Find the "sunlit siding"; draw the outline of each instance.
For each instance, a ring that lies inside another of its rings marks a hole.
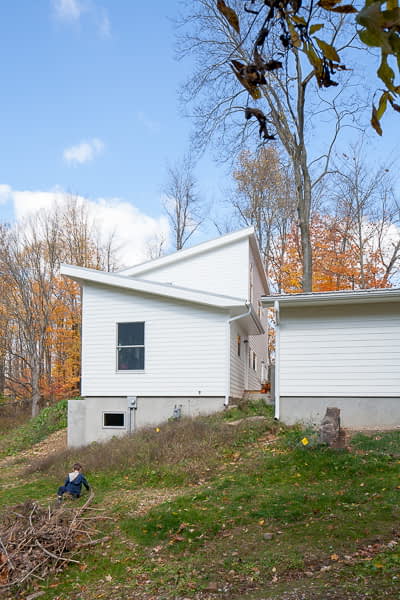
[[[338,397],[342,396],[383,397],[399,396],[400,388],[400,307],[398,303],[373,303],[321,308],[281,308],[281,342],[280,393],[282,397],[298,396]]]
[[[249,239],[245,238],[191,257],[185,258],[166,266],[149,269],[136,277],[141,279],[166,283],[172,283],[179,286],[230,296],[246,299],[248,298],[248,255]]]
[[[245,369],[246,365],[245,350],[243,341],[245,338],[245,333],[234,320],[230,326],[231,333],[230,342],[230,396],[234,398],[240,398],[243,396],[243,392],[245,388]],[[238,335],[241,339],[241,355],[238,357]]]
[[[249,342],[250,350],[256,354],[257,358],[256,371],[252,370],[252,363],[249,372],[249,376],[248,389],[257,390],[260,388],[261,374],[261,365],[262,361],[267,362],[267,335],[249,336]],[[268,291],[264,289],[253,251],[249,244],[249,262],[250,266],[249,273],[253,273],[252,281],[253,295],[253,306],[264,327],[266,327],[266,320],[264,317],[264,311],[259,309],[260,305],[261,297]]]
[[[87,396],[125,396],[129,395],[144,396],[224,396],[226,392],[227,359],[226,330],[227,313],[218,309],[210,309],[188,303],[164,300],[158,297],[131,292],[114,290],[103,286],[85,285],[83,296],[83,322],[82,395]],[[145,372],[116,372],[116,326],[118,322],[145,322]]]

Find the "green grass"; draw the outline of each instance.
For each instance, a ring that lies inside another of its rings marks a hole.
[[[67,400],[62,400],[56,404],[45,408],[41,411],[37,417],[31,419],[25,424],[13,430],[1,438],[0,443],[0,457],[15,454],[24,450],[28,449],[33,445],[45,439],[52,433],[67,426]]]
[[[400,564],[398,545],[386,546],[398,535],[393,528],[400,516],[400,460],[400,436],[391,433],[353,438],[355,452],[334,451],[316,444],[302,445],[305,434],[312,439],[313,432],[296,428],[286,429],[274,421],[269,408],[261,404],[251,404],[212,417],[164,424],[159,432],[149,429],[129,438],[93,445],[76,454],[66,453],[39,464],[39,470],[24,475],[24,481],[14,483],[2,493],[2,506],[32,497],[47,502],[64,476],[64,467],[76,456],[85,466],[85,472],[96,493],[95,502],[113,519],[98,522],[99,536],[112,535],[111,541],[81,554],[82,565],[68,567],[56,577],[34,584],[29,591],[44,590],[43,600],[92,600],[96,598],[127,599],[140,591],[140,599],[207,596],[218,588],[229,598],[277,598],[296,589],[303,590],[308,599],[394,598],[393,593]],[[256,414],[265,415],[265,421],[247,421],[233,427],[229,422]],[[148,511],[140,507],[148,502]]]
[[[368,452],[375,452],[385,454],[389,454],[393,453],[400,457],[400,431],[394,431],[392,432],[384,432],[367,435],[360,433],[355,435],[352,439],[352,447],[356,449]]]

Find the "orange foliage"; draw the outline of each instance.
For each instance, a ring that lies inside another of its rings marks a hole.
[[[329,215],[316,214],[312,221],[311,231],[313,254],[313,291],[328,291],[352,289],[391,287],[385,276],[385,270],[379,252],[373,248],[373,243],[366,244],[362,252],[350,235],[345,236],[342,230],[341,223]],[[302,269],[300,240],[297,227],[293,226],[287,237],[285,257],[280,272],[282,290],[287,293],[297,293],[302,291],[301,278]]]
[[[55,300],[52,313],[51,324],[47,331],[46,344],[51,361],[49,378],[42,378],[41,389],[43,397],[58,399],[79,395],[80,369],[80,301],[79,286],[67,278],[57,277],[54,283],[54,294]]]

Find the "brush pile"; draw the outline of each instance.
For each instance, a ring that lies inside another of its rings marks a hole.
[[[60,570],[68,563],[81,563],[73,557],[80,549],[105,541],[110,538],[95,539],[99,532],[94,527],[97,520],[104,518],[94,509],[89,506],[93,498],[92,492],[85,504],[77,508],[66,507],[67,502],[60,506],[50,507],[45,508],[31,500],[7,510],[7,513],[0,515],[0,593],[15,588],[24,587],[34,580],[42,580],[48,576]]]

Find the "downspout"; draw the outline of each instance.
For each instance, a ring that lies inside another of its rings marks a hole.
[[[248,309],[245,313],[232,317],[227,320],[226,335],[227,360],[226,388],[226,392],[225,396],[224,405],[226,408],[229,404],[230,390],[230,371],[231,373],[230,365],[231,361],[230,354],[230,326],[233,321],[243,318],[250,315],[252,311],[251,304],[245,303],[245,304]]]
[[[280,379],[279,375],[280,369],[280,310],[279,301],[275,299],[274,306],[276,327],[275,344],[275,372],[274,376],[275,398],[274,397],[275,405],[275,413],[274,418],[279,421],[280,415],[280,392],[279,385]]]

